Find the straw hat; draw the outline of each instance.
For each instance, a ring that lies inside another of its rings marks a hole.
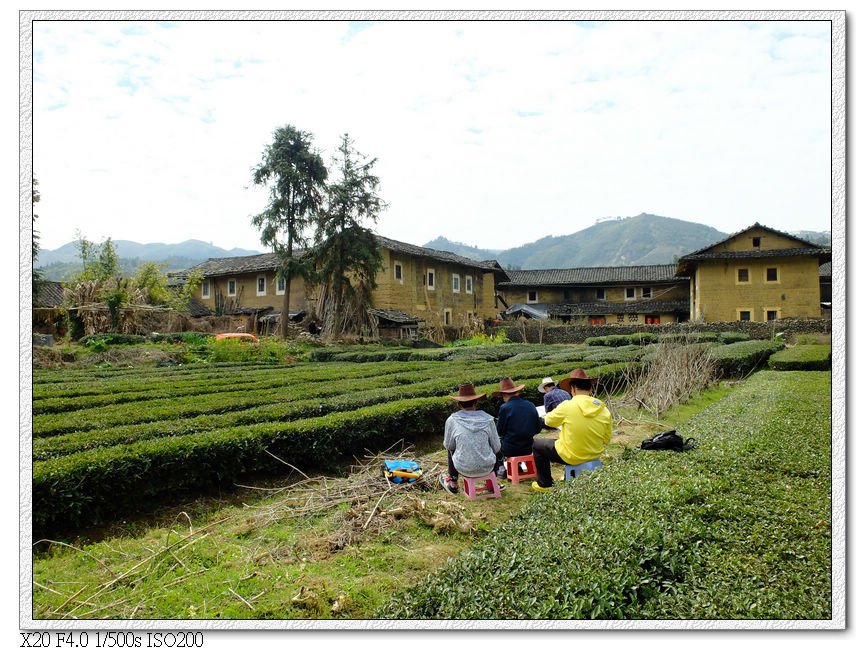
[[[590,384],[584,390],[593,389],[597,383],[597,377],[588,377],[583,369],[575,369],[566,377],[559,381],[559,386],[566,391],[570,391],[571,383],[574,381],[588,382]]]
[[[538,387],[538,392],[543,393],[545,392],[544,389],[546,386],[551,385],[555,386],[556,382],[550,377],[544,377]]]
[[[461,384],[457,395],[453,396],[448,397],[458,402],[463,402],[474,401],[485,397],[485,394],[476,394],[474,384],[469,383],[467,384]]]
[[[510,395],[518,393],[526,387],[524,383],[516,387],[511,377],[501,379],[499,390],[492,393],[493,398],[499,396],[502,394],[506,394]]]

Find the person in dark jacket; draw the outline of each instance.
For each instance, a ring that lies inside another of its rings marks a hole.
[[[534,436],[540,432],[542,423],[535,405],[518,395],[525,388],[525,384],[516,386],[511,378],[501,379],[499,390],[492,393],[492,397],[501,396],[503,403],[499,410],[497,422],[497,429],[501,442],[501,450],[497,458],[496,469],[497,476],[503,479],[506,475],[503,459],[507,457],[528,455],[532,454]]]
[[[544,395],[543,399],[545,414],[552,412],[560,403],[572,399],[569,393],[558,387],[556,382],[550,377],[545,377],[538,387],[538,391]]]

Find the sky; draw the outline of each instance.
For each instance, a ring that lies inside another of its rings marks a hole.
[[[602,218],[649,213],[691,221],[732,233],[756,222],[786,231],[831,229],[831,25],[825,21],[365,21],[166,21],[46,20],[33,23],[33,169],[41,192],[36,226],[43,249],[53,249],[78,238],[175,243],[195,238],[222,247],[264,250],[250,217],[264,209],[269,195],[250,178],[276,128],[288,124],[310,133],[325,162],[330,162],[342,134],[347,133],[361,153],[375,160],[380,195],[389,204],[372,227],[381,235],[420,246],[439,236],[487,249],[503,249],[588,228]]]

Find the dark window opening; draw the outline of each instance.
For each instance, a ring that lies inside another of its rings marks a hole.
[[[768,282],[778,282],[778,268],[767,268],[766,273],[766,278]]]
[[[761,237],[753,237],[752,240],[753,247],[760,247],[761,243]]]
[[[738,269],[738,282],[749,282],[749,270],[746,268],[742,269]]]

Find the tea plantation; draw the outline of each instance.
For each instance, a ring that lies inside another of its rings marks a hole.
[[[515,518],[443,568],[434,578],[403,593],[378,612],[384,618],[515,619],[820,619],[831,618],[831,470],[830,375],[826,372],[762,372],[751,377],[742,387],[692,420],[680,433],[698,440],[698,448],[684,453],[631,450],[620,459],[591,474],[584,474],[538,499]]]

